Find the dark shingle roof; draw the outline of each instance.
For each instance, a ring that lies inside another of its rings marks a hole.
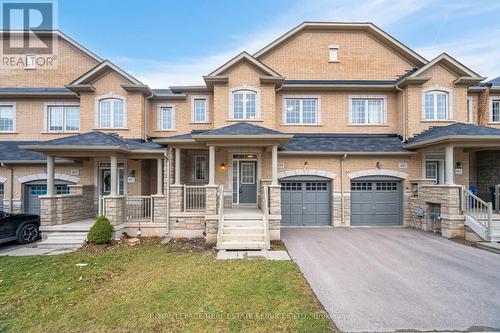
[[[83,146],[87,147],[110,146],[118,147],[131,150],[144,149],[157,149],[162,148],[162,146],[150,141],[145,141],[141,139],[126,139],[118,135],[105,133],[98,131],[92,131],[86,133],[40,142],[36,145],[43,146]]]
[[[487,82],[487,83],[492,85],[493,86],[500,86],[500,76],[498,77],[497,77]]]
[[[364,134],[295,134],[293,138],[279,150],[289,152],[297,151],[320,152],[407,152],[403,147],[400,136],[389,134],[372,134],[374,135]]]
[[[19,148],[20,145],[30,145],[37,144],[40,142],[32,141],[0,141],[0,161],[39,161],[46,160],[46,157],[41,153],[24,150]]]
[[[201,133],[198,135],[219,135],[223,136],[227,135],[231,136],[232,135],[283,135],[284,133],[257,125],[244,122],[240,122],[235,124]]]
[[[432,127],[413,137],[407,140],[406,144],[412,144],[417,143],[448,136],[497,136],[500,140],[500,129],[499,129],[471,124],[455,123],[450,125],[444,126],[438,126]]]
[[[170,89],[150,89],[152,90],[154,94],[161,95],[174,95],[179,94],[174,92]]]

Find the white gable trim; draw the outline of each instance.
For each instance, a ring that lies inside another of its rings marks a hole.
[[[141,82],[117,66],[110,62],[111,61],[106,60],[95,67],[71,83],[70,85],[75,85],[84,84],[88,78],[92,77],[92,76],[106,67],[116,72],[131,82],[137,85],[143,85],[142,82]]]
[[[225,71],[233,66],[240,61],[244,59],[248,61],[261,70],[267,74],[271,76],[277,77],[281,77],[281,75],[274,71],[270,68],[247,53],[243,52],[238,55],[227,62],[223,65],[212,72],[207,76],[215,76],[219,75]]]

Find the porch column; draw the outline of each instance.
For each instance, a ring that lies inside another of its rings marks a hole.
[[[163,195],[163,164],[163,160],[162,158],[158,158],[157,161],[157,194],[159,195]]]
[[[454,161],[453,160],[454,150],[453,146],[446,146],[445,151],[445,183],[449,185],[454,184],[454,164],[453,166]]]
[[[209,184],[207,185],[215,185],[215,146],[209,146]]]
[[[47,156],[47,196],[53,196],[55,193],[55,184],[54,180],[55,176],[54,159],[54,156]]]
[[[111,175],[111,182],[110,186],[111,186],[110,192],[110,196],[114,197],[117,196],[118,178],[118,166],[117,157],[116,155],[112,155],[110,159],[111,159],[110,167]]]
[[[180,185],[181,165],[181,149],[179,148],[175,148],[175,182],[174,180],[175,185]]]
[[[278,185],[278,180],[277,176],[278,172],[278,146],[272,146],[272,181],[271,185]]]

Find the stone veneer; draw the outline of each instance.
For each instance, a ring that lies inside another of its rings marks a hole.
[[[477,184],[478,188],[478,196],[487,202],[491,202],[491,196],[489,187],[493,186],[500,183],[500,151],[481,151],[476,153]]]
[[[74,185],[70,187],[70,195],[41,196],[41,225],[44,226],[65,224],[95,217],[94,196],[94,186],[89,186]]]
[[[441,235],[446,238],[464,238],[465,234],[464,227],[464,216],[461,212],[461,185],[434,185],[432,180],[412,180],[411,182],[417,185],[417,191],[413,196],[408,198],[408,207],[411,213],[415,218],[415,223],[412,223],[412,226],[425,231],[430,230],[429,208],[429,204],[441,204]],[[415,216],[415,212],[418,207],[424,210],[424,217],[420,218]]]
[[[104,199],[105,215],[109,220],[111,224],[115,226],[124,223],[124,196],[119,195],[117,196],[105,196]]]

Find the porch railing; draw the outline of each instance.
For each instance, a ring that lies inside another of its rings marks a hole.
[[[221,244],[222,240],[223,231],[224,211],[224,188],[222,184],[218,189],[217,198],[217,204],[218,208],[217,212],[218,216],[218,220],[217,239],[217,244]]]
[[[263,213],[264,231],[264,239],[267,249],[270,249],[270,241],[269,220],[269,186],[265,184],[263,194],[263,205],[262,209],[264,214]]]
[[[492,216],[492,202],[486,202],[475,195],[465,187],[462,187],[462,210],[464,214],[469,216],[474,219],[484,227],[489,230],[491,224]]]
[[[189,212],[198,212],[205,211],[206,207],[206,190],[204,186],[190,186],[184,185],[183,193],[184,197],[184,211]]]
[[[124,212],[125,210],[125,221],[148,221],[153,222],[154,218],[153,209],[154,211],[152,196],[126,196],[125,199]]]

